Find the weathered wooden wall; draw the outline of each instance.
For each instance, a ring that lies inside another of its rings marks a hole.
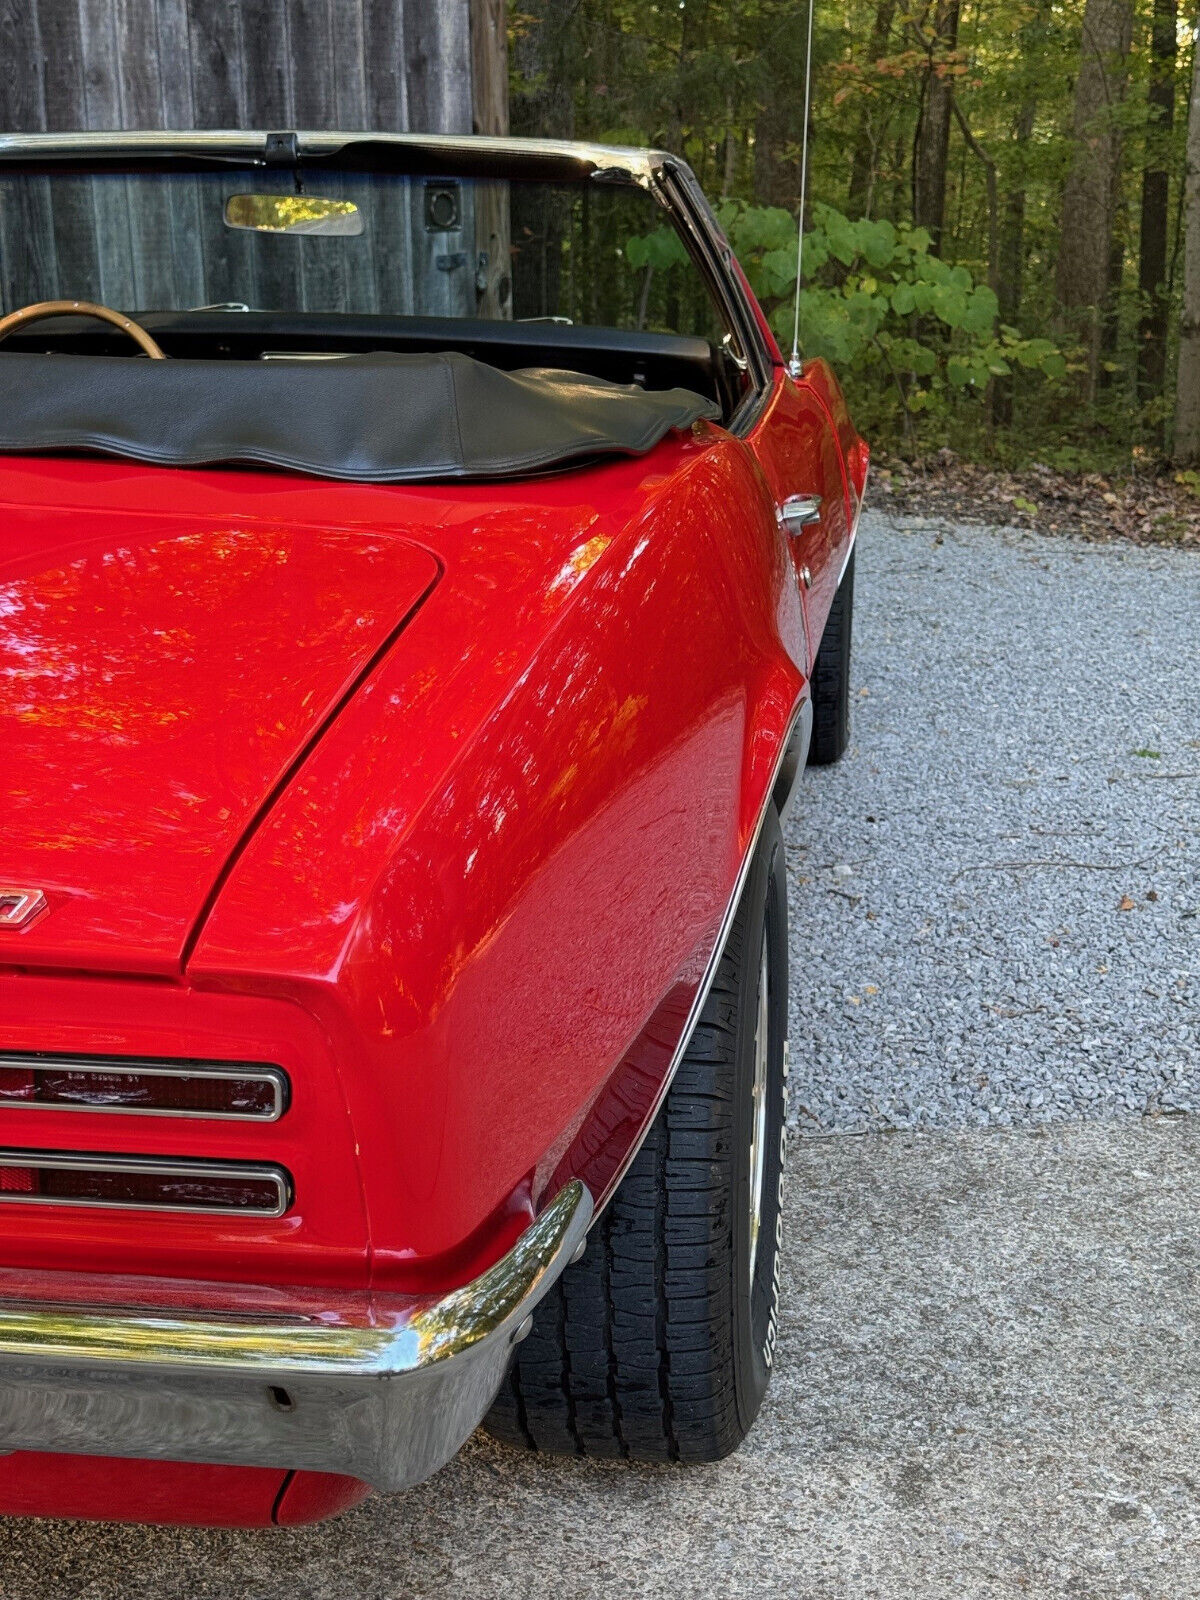
[[[475,120],[472,81],[472,13],[481,39],[497,0],[115,0],[0,0],[0,131],[132,128],[371,128],[390,131],[471,132]],[[494,99],[495,83],[488,83],[480,98]]]
[[[147,128],[226,128],[459,132],[508,130],[504,0],[0,0],[0,131]],[[465,192],[457,229],[431,235],[419,184],[408,194],[374,197],[374,238],[357,251],[316,239],[271,241],[231,233],[221,225],[219,200],[197,180],[193,201],[142,178],[97,187],[0,182],[0,302],[6,310],[45,294],[93,297],[128,310],[229,300],[313,309],[392,309],[434,314],[497,313],[507,247],[506,207],[484,195],[477,215]],[[264,175],[256,188],[287,186]]]

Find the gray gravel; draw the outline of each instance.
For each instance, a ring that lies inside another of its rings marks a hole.
[[[1197,1107],[1200,1097],[1197,1009],[1200,923],[1200,555],[871,517],[865,523],[859,564],[855,647],[854,746],[841,767],[810,772],[788,837],[793,879],[793,1118],[802,1131],[1000,1124]]]
[[[8,1600],[548,1600],[630,1597],[686,1600],[1195,1600],[1200,1591],[1200,1359],[1196,1344],[1200,1120],[1158,1118],[1082,1124],[1056,1130],[914,1134],[792,1141],[780,1361],[762,1418],[740,1454],[711,1469],[651,1469],[521,1456],[479,1437],[433,1481],[406,1496],[374,1499],[339,1522],[307,1530],[238,1534],[54,1524],[0,1524],[0,1593]]]

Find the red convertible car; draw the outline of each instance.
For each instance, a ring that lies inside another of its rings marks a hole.
[[[782,821],[805,763],[836,760],[846,743],[854,539],[868,458],[826,366],[788,367],[688,167],[660,152],[536,141],[285,133],[0,138],[0,1462],[0,1512],[222,1524],[302,1523],[422,1479],[478,1426],[528,1449],[689,1463],[728,1454],[752,1425],[771,1371],[777,1333],[788,972]]]

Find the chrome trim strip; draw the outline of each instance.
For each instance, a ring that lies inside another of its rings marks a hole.
[[[865,505],[867,490],[870,482],[871,464],[869,460],[864,478],[863,490],[858,499],[848,545],[839,573],[838,584],[840,585],[856,545],[861,517]]]
[[[0,1110],[19,1109],[53,1113],[62,1112],[183,1118],[195,1121],[250,1122],[264,1124],[278,1122],[288,1107],[291,1082],[281,1068],[269,1065],[209,1062],[199,1063],[169,1062],[158,1059],[81,1057],[0,1052],[0,1072],[9,1069],[87,1074],[143,1076],[185,1079],[218,1080],[233,1077],[251,1082],[268,1082],[273,1088],[273,1107],[267,1114],[128,1106],[90,1105],[68,1102],[45,1102],[34,1100],[9,1100],[0,1095]]]
[[[431,135],[363,131],[296,131],[297,152],[317,157],[335,154],[358,143],[374,147],[393,145],[409,150],[424,149],[435,155],[470,157],[481,154],[577,162],[581,167],[626,174],[632,181],[647,183],[674,157],[654,149],[578,141],[474,135]],[[0,158],[27,155],[109,157],[181,154],[200,157],[207,153],[225,160],[244,158],[248,165],[265,162],[267,131],[225,130],[106,131],[0,135]]]
[[[813,716],[810,696],[807,690],[791,719],[781,743],[756,823],[740,865],[731,896],[723,915],[716,941],[687,1017],[680,1039],[641,1133],[618,1168],[598,1206],[593,1221],[603,1213],[644,1143],[685,1055],[714,981],[720,960],[752,865],[768,810],[774,802],[775,789],[797,731],[801,729],[803,757],[798,763],[796,783],[805,763]],[[794,798],[794,785],[787,804]],[[801,727],[807,717],[807,732]]]
[[[569,1182],[496,1265],[469,1284],[443,1296],[321,1296],[311,1312],[257,1310],[215,1315],[171,1306],[129,1306],[130,1279],[111,1281],[112,1305],[0,1299],[0,1438],[5,1448],[315,1470],[352,1475],[390,1492],[417,1483],[447,1461],[486,1415],[531,1313],[584,1241],[593,1203],[584,1183]],[[79,1279],[66,1279],[65,1292],[79,1294]]]
[[[185,1214],[192,1217],[233,1216],[257,1219],[281,1218],[293,1204],[291,1177],[278,1165],[146,1157],[123,1157],[83,1153],[0,1148],[0,1169],[13,1167],[37,1170],[121,1173],[134,1176],[193,1178],[236,1181],[243,1179],[272,1183],[277,1198],[273,1208],[159,1204],[111,1199],[100,1200],[27,1194],[15,1191],[0,1191],[0,1203],[12,1203],[151,1213]]]

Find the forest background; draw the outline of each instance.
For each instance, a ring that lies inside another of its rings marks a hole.
[[[938,450],[1007,468],[1041,463],[1058,472],[1171,472],[1176,482],[1200,490],[1200,107],[1195,82],[1196,14],[1174,0],[817,0],[802,347],[837,364],[863,429],[893,455],[919,460]],[[807,9],[803,0],[519,0],[509,13],[511,131],[657,145],[681,152],[691,161],[789,349],[804,109]],[[648,240],[644,262],[670,271],[669,253]]]

